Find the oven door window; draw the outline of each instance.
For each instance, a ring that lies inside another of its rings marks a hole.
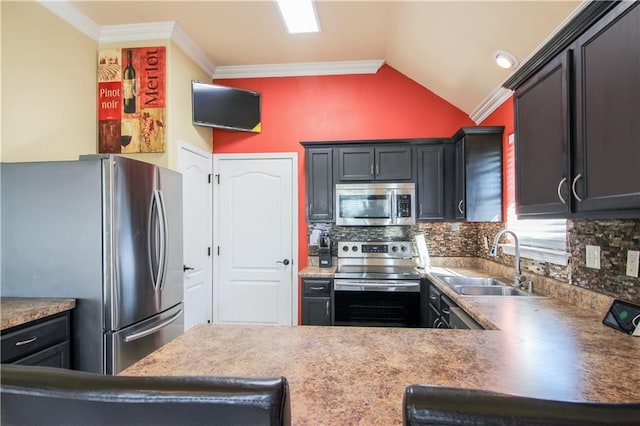
[[[418,292],[386,292],[364,291],[335,291],[335,325],[350,326],[415,327],[420,327],[420,298]]]
[[[350,195],[344,194],[339,196],[339,217],[347,219],[392,219],[392,205],[390,196],[383,194],[360,194]]]

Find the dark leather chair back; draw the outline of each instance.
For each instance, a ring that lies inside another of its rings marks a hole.
[[[2,364],[0,372],[1,413],[0,422],[3,426],[23,425],[136,425],[262,425],[279,426],[291,424],[288,381],[284,377],[274,378],[214,377],[199,376],[185,377],[140,377],[106,376],[90,373],[52,368]]]
[[[456,425],[460,426],[471,425],[490,425],[494,426],[513,425],[614,425],[618,426],[627,425],[640,426],[640,403],[611,404],[607,403],[582,403],[547,400],[509,395],[486,391],[423,385],[412,385],[406,389],[403,402],[404,408],[403,416],[405,425]]]

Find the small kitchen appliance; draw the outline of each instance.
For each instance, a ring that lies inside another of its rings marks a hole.
[[[336,225],[343,226],[405,226],[415,224],[415,183],[359,183],[357,184],[336,184]]]
[[[331,245],[331,241],[328,235],[323,232],[318,241],[319,247],[319,268],[327,268],[332,266]]]

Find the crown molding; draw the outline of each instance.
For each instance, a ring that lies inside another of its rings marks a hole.
[[[503,87],[498,86],[473,110],[469,116],[476,124],[480,124],[484,120],[501,105],[512,96],[512,91]]]
[[[176,21],[164,21],[151,23],[102,26],[100,33],[99,43],[108,43],[147,40],[160,40],[169,39],[174,41],[184,52],[188,56],[210,76],[213,76],[216,66],[207,55]]]
[[[377,60],[349,61],[325,62],[293,63],[289,64],[242,65],[240,66],[217,66],[212,78],[216,79],[243,78],[278,77],[303,76],[334,75],[351,74],[375,74],[385,62],[382,58]]]
[[[523,60],[520,61],[520,67],[516,70],[504,81],[479,105],[473,110],[469,116],[476,124],[479,124],[513,94],[512,90],[510,90],[509,84],[524,67],[537,56],[542,54],[546,45],[550,44],[554,39],[559,37],[566,27],[589,6],[590,1],[583,1],[570,14]]]
[[[203,70],[204,70],[212,79],[216,69],[216,65],[195,41],[187,33],[178,22],[176,22],[174,28],[172,36],[173,41],[182,49],[184,53],[192,59]]]
[[[41,5],[53,13],[61,19],[68,23],[93,40],[98,42],[101,28],[98,24],[91,19],[72,5],[64,1],[55,1],[37,0]]]
[[[99,43],[104,44],[131,41],[171,39],[176,23],[175,21],[158,22],[135,24],[113,25],[106,25],[101,27],[100,32]]]

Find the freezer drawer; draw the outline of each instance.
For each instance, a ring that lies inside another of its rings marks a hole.
[[[105,333],[105,346],[106,354],[105,373],[115,375],[183,333],[184,327],[184,321],[183,302],[153,317],[113,333]]]

